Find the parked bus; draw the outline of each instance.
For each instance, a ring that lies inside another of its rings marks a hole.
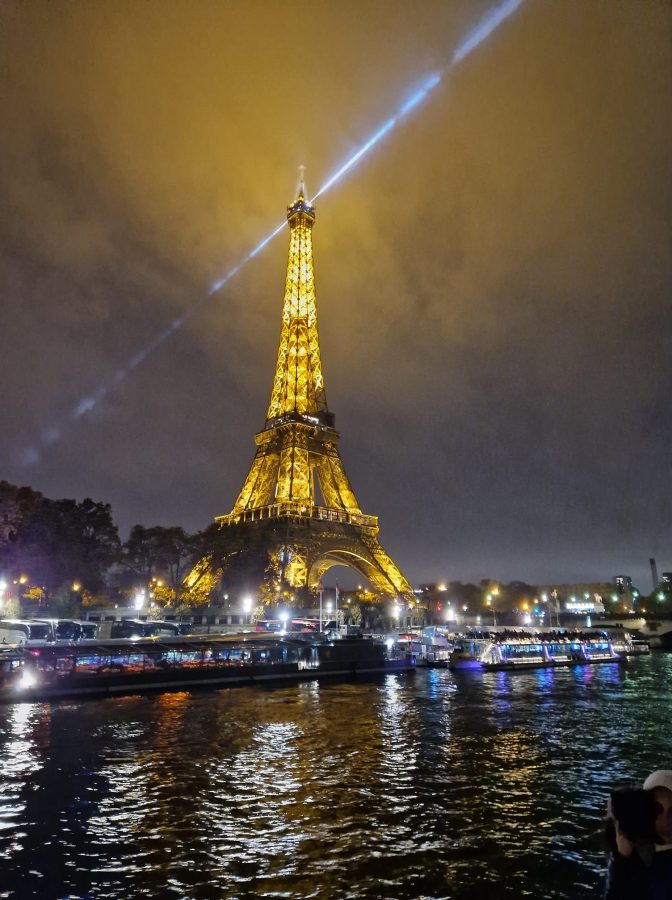
[[[278,632],[283,630],[285,624],[279,619],[258,619],[255,624],[256,631]]]
[[[291,626],[288,630],[301,633],[314,633],[319,631],[319,620],[313,619],[291,619]]]
[[[56,621],[55,633],[56,641],[77,641],[87,639],[94,639],[98,637],[99,625],[97,622],[66,619],[60,619]]]
[[[161,635],[170,636],[179,636],[181,632],[180,625],[174,622],[160,621],[145,621],[128,619],[112,622],[110,638],[133,638],[152,637]]]
[[[0,643],[11,644],[35,640],[52,641],[56,638],[53,622],[46,620],[0,620]]]

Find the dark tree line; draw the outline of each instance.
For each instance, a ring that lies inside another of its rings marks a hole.
[[[0,577],[9,583],[19,585],[22,596],[38,596],[46,602],[75,593],[92,599],[116,594],[121,596],[135,588],[153,583],[157,590],[157,600],[171,601],[170,589],[178,589],[200,550],[202,537],[189,535],[180,527],[154,527],[134,526],[126,542],[122,543],[109,505],[86,498],[80,502],[69,499],[52,500],[29,487],[18,487],[0,480]]]
[[[88,498],[80,502],[68,499],[52,500],[28,487],[16,487],[2,480],[0,484],[0,571],[6,579],[27,578],[27,583],[42,589],[49,595],[54,595],[62,586],[75,581],[92,594],[104,589],[106,573],[119,558],[121,546],[117,528],[112,519],[110,505],[93,501]]]

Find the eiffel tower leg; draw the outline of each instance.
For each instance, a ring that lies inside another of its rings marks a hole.
[[[348,525],[344,525],[339,528],[326,531],[317,538],[313,539],[308,555],[308,584],[311,589],[315,590],[324,573],[334,565],[339,564],[352,568],[369,581],[375,591],[385,597],[392,599],[399,597],[409,600],[414,598],[413,590],[398,568],[381,545],[376,535],[367,533],[369,529]]]

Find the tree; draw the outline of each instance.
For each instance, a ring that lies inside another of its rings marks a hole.
[[[17,487],[3,480],[0,484],[0,571],[9,576],[19,575],[20,563],[17,557],[17,539],[22,528],[30,519],[34,512],[36,506],[43,498],[41,494],[28,487]]]
[[[351,600],[342,608],[346,622],[346,624],[350,624],[357,626],[361,624],[362,618],[362,607],[357,600]]]
[[[110,506],[87,498],[81,502],[69,499],[51,500],[29,488],[17,488],[3,481],[0,485],[0,513],[2,520],[0,531],[0,567],[8,577],[16,578],[25,574],[28,578],[26,592],[31,588],[42,588],[46,593],[46,598],[55,595],[61,586],[77,581],[90,591],[98,591],[103,588],[107,571],[118,558],[120,544],[117,529],[112,520]]]
[[[124,560],[127,570],[145,583],[149,583],[152,578],[163,580],[171,587],[178,588],[189,570],[194,555],[195,539],[187,534],[181,527],[168,527],[156,526],[149,528],[135,524],[123,549]]]
[[[647,597],[636,597],[635,606],[638,612],[645,608],[647,615],[654,617],[668,617],[672,616],[672,585],[662,584]]]

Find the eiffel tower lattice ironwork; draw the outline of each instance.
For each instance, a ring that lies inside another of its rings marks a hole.
[[[382,596],[412,598],[414,593],[404,576],[379,543],[377,517],[362,513],[340,459],[334,416],[327,407],[318,338],[312,243],[312,231],[315,220],[315,210],[306,200],[302,176],[297,199],[287,210],[290,240],[280,340],[270,401],[263,429],[255,437],[257,450],[250,469],[230,514],[217,517],[221,550],[200,561],[187,580],[188,587],[202,580],[215,584],[231,567],[241,575],[253,568],[266,582],[267,594],[278,596],[283,588],[315,591],[326,569],[341,563],[361,573]]]

